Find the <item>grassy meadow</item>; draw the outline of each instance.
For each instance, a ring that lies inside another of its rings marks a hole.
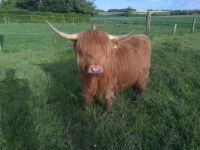
[[[121,92],[117,92],[113,105],[112,112],[107,114],[103,109],[103,101],[101,97],[95,101],[85,110],[81,108],[81,90],[77,75],[76,61],[71,42],[60,38],[50,31],[49,27],[43,23],[39,24],[29,23],[15,23],[11,24],[0,24],[0,41],[2,44],[2,49],[0,52],[0,149],[5,150],[52,150],[75,149],[125,149],[123,150],[144,149],[160,150],[163,149],[200,149],[200,42],[200,28],[196,29],[194,33],[190,33],[190,28],[182,27],[178,28],[175,36],[171,35],[172,26],[165,26],[153,25],[150,37],[152,40],[152,53],[151,68],[148,86],[140,103],[136,105],[131,103],[132,93],[131,89]],[[117,24],[97,24],[97,28],[104,30],[112,34],[120,35],[128,32],[139,33],[144,33],[145,25]],[[72,33],[90,28],[90,24],[58,24],[54,23],[60,30]]]
[[[200,22],[200,16],[191,15],[186,16],[184,15],[182,16],[152,16],[151,23],[151,24],[158,25],[168,25],[179,24],[181,26],[187,26],[187,27],[191,26],[192,23],[194,18],[197,18],[197,22]],[[93,17],[95,18],[91,19],[97,22],[103,22],[112,23],[119,22],[127,24],[145,24],[146,22],[146,14],[142,15],[135,16],[127,17],[117,15],[103,16]],[[200,23],[195,24],[199,27],[200,27]]]

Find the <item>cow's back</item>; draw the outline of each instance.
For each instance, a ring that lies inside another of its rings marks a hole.
[[[115,58],[113,58],[114,67],[113,68],[114,74],[116,85],[117,88],[124,89],[135,83],[139,78],[141,76],[145,73],[149,71],[150,65],[151,45],[149,38],[144,35],[132,35],[128,37],[120,40],[119,39],[118,48],[114,53],[115,54]]]

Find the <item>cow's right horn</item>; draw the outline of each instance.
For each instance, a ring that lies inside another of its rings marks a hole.
[[[58,30],[47,20],[45,20],[53,31],[60,36],[66,39],[73,40],[77,40],[78,36],[78,32],[77,34],[69,34],[62,32]]]

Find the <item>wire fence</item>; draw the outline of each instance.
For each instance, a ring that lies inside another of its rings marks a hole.
[[[47,16],[41,15],[26,15],[6,14],[0,14],[0,23],[43,23],[45,19],[55,22],[64,23],[84,23],[93,22],[106,24],[107,23],[111,23],[130,24],[145,24],[146,22],[146,17],[142,16],[144,17],[93,17],[95,18],[90,17],[86,18],[87,17],[68,17],[64,15],[59,17],[60,16],[53,16],[51,15]],[[175,17],[169,17],[172,19],[167,18],[166,16],[162,17],[152,16],[152,19],[151,24],[154,25],[169,25],[178,24],[182,26],[191,26],[193,17],[194,18],[197,17],[196,27],[200,27],[200,17],[198,16],[188,16],[190,19],[182,17],[178,16],[177,18],[179,17],[179,19],[174,18]]]
[[[52,22],[54,22],[65,25],[66,24],[89,23],[87,24],[94,22],[98,25],[98,24],[107,26],[106,25],[106,24],[114,26],[119,25],[133,25],[134,30],[137,30],[137,25],[146,26],[147,21],[145,17],[96,17],[92,18],[88,17],[89,18],[83,17],[68,17],[65,15],[56,16],[48,15],[50,16],[44,15],[27,15],[7,14],[0,14],[0,24],[4,24],[4,25],[8,24],[17,23],[44,23],[44,20],[48,20]],[[178,16],[177,18],[173,17],[162,17],[152,16],[151,19],[151,24],[150,22],[151,28],[153,28],[158,26],[162,29],[156,29],[156,31],[160,32],[160,30],[168,30],[168,32],[172,32],[173,30],[173,34],[175,34],[177,29],[178,30],[185,30],[182,28],[185,28],[194,32],[195,31],[200,31],[200,16],[190,16],[182,17]],[[51,34],[53,33],[43,32],[44,33],[38,32],[9,32],[1,31],[0,34],[3,35],[38,35]],[[174,25],[176,25],[176,30],[173,29]],[[195,25],[193,19],[193,18],[197,18],[195,20]]]

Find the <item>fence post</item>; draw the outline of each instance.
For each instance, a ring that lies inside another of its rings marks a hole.
[[[10,18],[9,16],[8,19],[8,23],[11,23]]]
[[[94,22],[92,22],[92,30],[96,30],[96,23]]]
[[[33,20],[33,16],[31,14],[30,19],[31,23]]]
[[[131,18],[131,24],[133,24],[133,20]]]
[[[0,51],[4,50],[3,49],[4,36],[3,34],[0,34]]]
[[[148,35],[149,35],[151,28],[151,13],[149,12],[147,12],[146,23],[146,27],[145,34]]]
[[[73,19],[73,26],[75,23],[75,19]]]
[[[64,26],[66,22],[65,20],[65,16],[63,14],[63,22]]]
[[[3,17],[4,19],[4,23],[8,24],[7,23],[7,20],[5,16]]]
[[[196,18],[194,18],[193,21],[191,32],[194,32],[195,28]]]
[[[175,35],[177,27],[177,24],[174,24],[173,29],[173,35]]]

